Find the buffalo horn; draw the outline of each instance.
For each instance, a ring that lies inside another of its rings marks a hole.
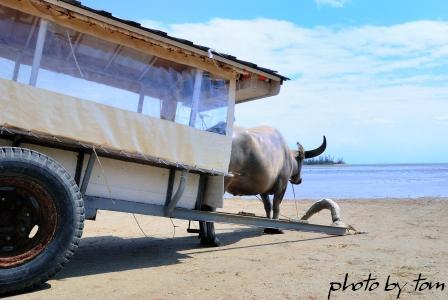
[[[305,152],[305,157],[306,159],[311,158],[318,156],[324,152],[326,148],[327,144],[326,143],[326,138],[327,137],[323,136],[323,143],[317,148],[312,150],[306,151]]]

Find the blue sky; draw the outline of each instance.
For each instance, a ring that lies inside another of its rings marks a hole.
[[[353,0],[349,1],[333,0],[322,1],[303,0],[255,1],[251,0],[241,1],[237,0],[215,1],[196,0],[192,1],[154,1],[138,0],[120,1],[98,0],[84,0],[81,2],[92,7],[110,11],[118,16],[135,20],[141,20],[148,19],[160,21],[166,24],[206,22],[213,18],[242,19],[266,18],[291,21],[296,24],[304,26],[335,25],[390,25],[410,21],[423,19],[448,20],[448,2],[444,0]]]
[[[286,82],[279,96],[236,106],[237,123],[244,126],[269,125],[279,128],[292,147],[298,139],[307,149],[320,143],[322,134],[328,136],[328,153],[352,163],[397,163],[448,162],[448,12],[448,0],[409,1],[359,0],[251,1],[145,1],[135,0],[125,1],[83,0],[84,4],[95,8],[107,10],[120,17],[138,21],[148,26],[166,31],[172,35],[193,41],[279,71],[294,80]]]

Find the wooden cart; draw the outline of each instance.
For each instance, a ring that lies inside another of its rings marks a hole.
[[[229,164],[235,104],[278,94],[282,83],[286,78],[272,71],[182,39],[172,37],[163,32],[142,27],[137,23],[116,18],[108,12],[93,10],[76,1],[41,0],[1,0],[0,5],[0,294],[28,289],[45,282],[65,265],[75,252],[82,234],[84,219],[95,219],[97,209],[118,211],[209,222],[223,222],[256,226],[320,232],[339,235],[345,233],[345,228],[212,212],[223,205],[224,183]],[[213,211],[201,210],[205,205]]]

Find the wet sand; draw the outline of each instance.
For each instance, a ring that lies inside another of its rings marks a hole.
[[[175,229],[169,219],[135,215],[148,238],[140,230],[131,214],[100,211],[96,221],[86,221],[84,234],[80,247],[71,262],[53,279],[36,292],[11,297],[18,299],[254,299],[327,299],[331,281],[335,290],[341,285],[339,290],[331,293],[331,299],[397,299],[398,288],[385,292],[385,285],[389,275],[389,289],[392,283],[399,283],[402,288],[400,299],[448,299],[448,199],[434,198],[414,199],[358,200],[339,200],[343,221],[368,234],[335,237],[322,234],[287,231],[281,235],[265,235],[261,229],[223,224],[217,224],[217,233],[224,246],[217,248],[205,248],[200,246],[196,235],[186,233],[188,222],[174,219]],[[224,211],[233,212],[245,211],[263,215],[263,205],[255,200],[226,200]],[[305,200],[283,202],[281,210],[282,215],[293,218],[297,217],[296,202],[299,216],[313,203]],[[366,280],[371,273],[368,289],[379,286],[371,291],[365,289],[365,281],[359,290],[353,292],[350,286],[342,292],[346,272],[349,278],[346,285]],[[312,223],[331,224],[329,211],[324,211],[310,219]],[[421,280],[415,292],[415,281],[420,273],[434,284],[432,290]],[[435,282],[445,283],[445,290],[435,289]],[[422,286],[427,288],[419,291]]]

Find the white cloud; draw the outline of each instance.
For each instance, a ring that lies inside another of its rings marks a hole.
[[[315,0],[315,3],[320,6],[329,6],[338,8],[342,7],[349,2],[351,1],[349,0]]]
[[[413,142],[416,149],[424,145],[430,149],[431,145],[435,148],[440,142],[437,136],[444,135],[448,130],[446,123],[434,118],[434,112],[448,112],[448,22],[438,21],[418,21],[388,26],[364,26],[345,28],[321,27],[309,28],[301,27],[287,21],[267,19],[243,20],[214,19],[206,23],[174,24],[159,24],[159,28],[167,31],[172,35],[187,39],[262,66],[278,70],[283,74],[295,79],[285,83],[279,96],[238,105],[236,109],[236,117],[240,124],[252,126],[264,123],[277,127],[282,131],[292,146],[297,138],[306,145],[316,145],[324,132],[330,138],[330,152],[349,161],[365,161],[364,156],[371,152],[368,161],[385,161],[391,142],[398,146]],[[438,158],[426,155],[429,160]],[[365,154],[356,154],[362,149]]]
[[[177,24],[166,26],[165,30],[176,36],[189,39],[201,44],[207,45],[219,51],[235,54],[242,59],[252,61],[271,67],[277,68],[283,72],[289,74],[299,73],[317,77],[337,75],[348,75],[357,73],[370,74],[395,71],[409,68],[430,67],[440,59],[447,58],[448,32],[448,23],[444,22],[426,21],[412,22],[388,27],[374,26],[366,26],[342,29],[336,29],[329,27],[305,28],[297,26],[289,22],[269,19],[241,20],[214,19],[207,23]]]
[[[444,116],[436,116],[433,118],[437,121],[444,122],[448,122],[448,115]]]

